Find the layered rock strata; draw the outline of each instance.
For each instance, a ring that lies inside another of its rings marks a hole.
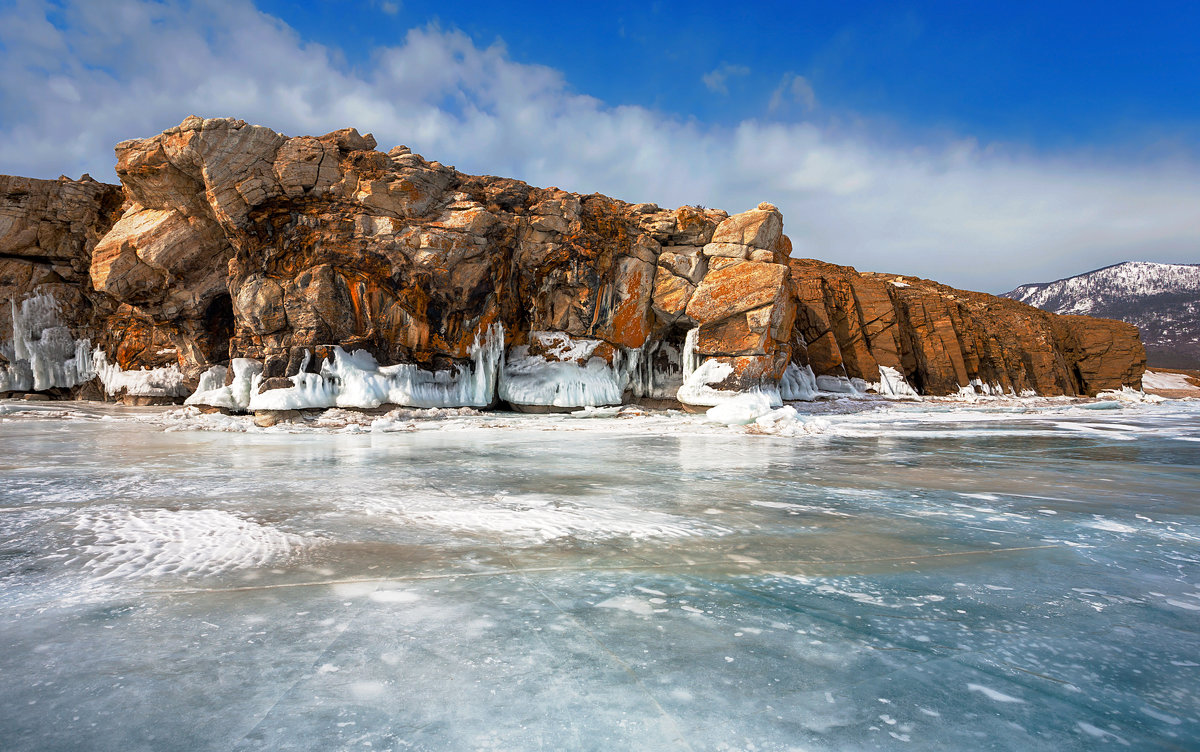
[[[456,171],[398,146],[383,154],[372,137],[348,128],[318,137],[290,137],[237,120],[192,118],[152,138],[122,142],[116,148],[121,188],[83,181],[0,178],[0,294],[22,305],[37,295],[62,331],[52,336],[76,349],[75,380],[97,375],[106,391],[172,397],[195,391],[191,401],[231,409],[277,410],[338,405],[491,406],[503,402],[521,409],[563,409],[634,401],[709,406],[740,392],[761,391],[774,402],[812,397],[818,389],[951,394],[967,391],[1082,395],[1139,383],[1145,360],[1135,328],[1115,322],[1048,314],[1015,302],[905,277],[857,273],[851,268],[794,258],[779,210],[767,203],[737,215],[698,207],[667,209]],[[0,391],[42,388],[15,377],[46,336],[16,304],[7,316],[15,338],[0,354]]]

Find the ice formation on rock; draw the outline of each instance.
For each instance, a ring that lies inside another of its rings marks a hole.
[[[123,370],[118,364],[109,362],[102,348],[96,348],[92,355],[93,371],[102,383],[106,394],[111,395],[125,394],[132,396],[162,397],[169,398],[186,396],[188,390],[184,382],[184,376],[176,364],[151,369]]]
[[[660,400],[674,400],[683,382],[683,352],[681,348],[669,342],[660,340],[649,340],[637,354],[631,367],[629,388],[633,397]]]
[[[810,366],[806,365],[802,367],[789,363],[780,382],[780,393],[783,400],[790,401],[812,401],[818,396],[817,380]]]
[[[917,393],[905,379],[903,375],[897,369],[886,366],[879,366],[879,373],[880,379],[877,391],[881,396],[898,397],[918,397]]]
[[[820,391],[830,393],[860,397],[864,395],[870,386],[865,380],[857,378],[849,378],[844,376],[821,375],[816,377],[816,384]]]
[[[513,347],[504,362],[499,379],[499,397],[511,404],[525,406],[546,406],[563,408],[614,405],[619,405],[636,365],[639,353],[612,347],[612,363],[595,354],[602,341],[594,339],[575,338],[561,332],[533,332],[530,336],[531,344]]]
[[[18,304],[15,298],[11,300],[13,335],[10,341],[0,346],[0,351],[8,360],[8,366],[0,366],[0,391],[40,391],[57,387],[68,388],[83,383],[95,375],[90,353],[90,341],[73,339],[69,329],[61,324],[58,304],[52,295],[42,293],[28,298]]]
[[[261,391],[263,366],[255,360],[235,359],[232,363],[234,376],[231,384],[196,393],[186,400],[186,404],[214,406],[237,410],[287,410],[337,407],[374,408],[387,404],[426,408],[441,407],[486,407],[494,403],[498,376],[504,353],[504,334],[502,326],[494,325],[477,337],[470,351],[471,365],[450,370],[429,371],[414,364],[379,365],[371,354],[362,350],[347,352],[339,347],[334,348],[333,362],[323,359],[318,373],[306,372],[309,356],[305,357],[298,373],[290,377],[292,386]]]
[[[705,358],[696,354],[696,345],[700,329],[692,329],[686,335],[682,359],[683,365],[683,383],[677,391],[677,399],[683,404],[697,406],[716,406],[745,394],[762,394],[773,408],[780,406],[783,400],[778,384],[764,386],[760,388],[741,392],[715,388],[713,384],[719,384],[733,373],[733,367],[714,358]]]

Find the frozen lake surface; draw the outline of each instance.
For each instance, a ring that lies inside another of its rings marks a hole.
[[[693,416],[594,411],[587,417],[404,411],[382,418],[334,411],[302,426],[255,429],[249,420],[175,409],[0,402],[0,747],[6,750],[623,750],[743,750],[1200,748],[1200,402],[1079,404],[1059,402],[831,403],[776,425],[723,426]]]

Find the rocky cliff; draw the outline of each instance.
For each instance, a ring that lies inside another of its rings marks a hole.
[[[192,402],[245,409],[395,404],[488,406],[502,401],[524,409],[555,409],[636,400],[706,406],[751,389],[779,400],[811,398],[817,390],[941,394],[972,391],[1078,395],[1139,384],[1145,358],[1135,328],[1118,322],[1051,315],[1014,301],[947,288],[931,282],[793,258],[780,211],[768,203],[737,215],[698,207],[673,209],[533,187],[511,179],[467,175],[401,147],[376,152],[374,139],[349,128],[319,137],[290,137],[236,120],[191,118],[157,136],[117,145],[119,188],[90,181],[0,179],[0,295],[15,302],[0,320],[15,334],[0,356],[0,391],[78,387],[94,373],[109,394],[175,397],[194,392]]]
[[[1089,315],[1126,321],[1138,327],[1145,345],[1150,366],[1170,368],[1200,368],[1200,264],[1172,264],[1136,261],[1121,263],[1052,282],[1023,285],[1003,295],[1054,313]]]

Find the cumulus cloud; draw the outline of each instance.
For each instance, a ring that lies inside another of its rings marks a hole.
[[[502,44],[478,45],[460,31],[416,28],[395,45],[374,50],[369,65],[350,69],[335,51],[303,39],[283,23],[242,0],[197,0],[183,5],[151,2],[68,2],[51,24],[42,4],[21,0],[0,13],[0,172],[46,177],[86,172],[114,182],[112,145],[127,138],[152,135],[192,114],[239,117],[292,135],[317,134],[351,125],[374,133],[383,150],[400,143],[464,171],[517,177],[532,183],[671,206],[698,203],[739,212],[767,199],[782,208],[797,254],[873,270],[917,274],[969,288],[1000,291],[1023,282],[1056,278],[1129,258],[1199,262],[1200,167],[1184,158],[1168,163],[1130,164],[1077,153],[1048,157],[980,145],[969,139],[944,139],[897,145],[872,136],[868,129],[747,117],[732,127],[712,126],[640,107],[611,105],[573,90],[558,70],[514,62]],[[781,95],[805,102],[792,77]]]
[[[710,91],[725,95],[729,94],[727,82],[731,77],[748,75],[751,69],[746,66],[726,63],[714,70],[701,76],[701,80]]]

